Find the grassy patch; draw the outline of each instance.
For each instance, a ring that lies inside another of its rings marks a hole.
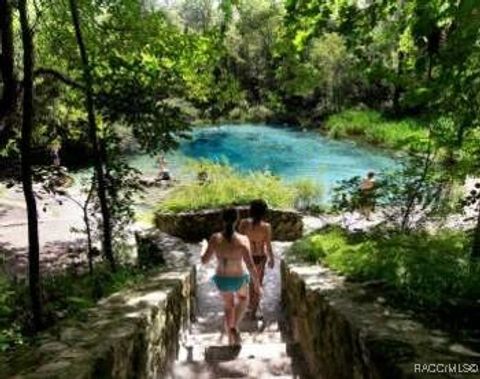
[[[390,120],[385,118],[378,112],[370,110],[352,110],[344,111],[328,118],[325,127],[329,135],[333,138],[357,138],[370,144],[400,150],[418,150],[418,147],[427,136],[427,130],[419,120],[408,118],[397,120]]]
[[[155,214],[153,208],[152,210],[138,211],[135,214],[135,221],[143,225],[148,226],[152,226],[154,223],[154,218]]]
[[[189,164],[189,172],[194,172],[197,176],[203,173],[206,179],[202,181],[196,180],[175,188],[158,207],[159,211],[177,212],[220,207],[230,205],[242,205],[247,204],[254,199],[262,198],[272,207],[289,208],[294,206],[296,195],[295,187],[282,182],[278,177],[268,174],[257,172],[253,172],[245,174],[238,172],[226,164],[214,163],[204,161]]]
[[[474,300],[480,296],[480,265],[469,261],[468,237],[463,232],[451,231],[443,231],[436,235],[430,235],[424,232],[419,232],[406,235],[398,233],[390,234],[350,234],[339,228],[331,228],[324,231],[307,237],[295,243],[292,248],[292,253],[310,262],[321,262],[336,271],[356,280],[384,280],[397,292],[400,298],[414,305],[425,307],[434,307],[442,305],[447,299],[460,297]]]

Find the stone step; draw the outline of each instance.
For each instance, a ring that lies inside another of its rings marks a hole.
[[[228,348],[226,334],[216,333],[192,334],[181,337],[180,350],[178,356],[178,361],[187,361],[188,359],[198,361],[205,359],[208,348],[213,346],[219,348],[223,347]],[[258,356],[257,346],[268,347],[272,349],[270,353],[265,353],[269,357],[281,351],[282,354],[286,353],[286,345],[284,340],[279,332],[241,333],[242,343],[242,348],[240,352],[242,357],[248,357],[252,355]]]
[[[282,341],[280,339],[276,341],[261,341],[257,342],[249,341],[244,338],[242,342],[241,348],[238,353],[238,357],[243,358],[265,358],[267,359],[282,356],[287,356],[287,345]],[[181,345],[177,361],[184,361],[190,360],[199,361],[206,359],[208,359],[209,355],[214,354],[215,350],[220,352],[225,355],[234,354],[226,351],[233,348],[222,343],[216,338],[208,341],[206,340],[188,345]]]
[[[222,344],[221,341],[226,344],[226,335],[219,332],[214,333],[204,333],[198,334],[194,333],[186,335],[182,338],[183,342],[186,346],[191,346],[201,344],[205,346],[212,345],[212,344],[217,345]],[[285,340],[280,332],[267,332],[255,333],[241,332],[242,343],[252,344],[255,343],[283,343]]]
[[[252,359],[240,358],[226,362],[197,362],[183,363],[177,362],[174,366],[170,375],[166,379],[210,379],[233,378],[253,378],[257,379],[276,378],[293,378],[291,362],[290,358],[286,357],[278,357],[270,359]]]

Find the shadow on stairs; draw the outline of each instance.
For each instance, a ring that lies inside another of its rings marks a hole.
[[[226,378],[287,378],[310,379],[305,372],[306,365],[302,358],[297,345],[287,342],[279,327],[278,321],[268,324],[261,322],[243,321],[242,326],[242,346],[229,346],[223,341],[227,338],[219,332],[213,333],[197,333],[194,329],[183,337],[183,342],[177,359],[172,366],[169,379],[203,379]]]

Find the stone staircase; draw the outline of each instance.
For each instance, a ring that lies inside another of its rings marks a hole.
[[[194,326],[193,330],[184,336],[178,357],[172,368],[170,379],[186,379],[241,378],[295,378],[292,358],[288,354],[288,346],[283,339],[277,323],[267,325],[262,322],[255,323],[251,322],[244,322],[242,326],[242,345],[238,347],[227,345],[226,337],[219,332],[213,333],[201,332]]]
[[[274,242],[274,249],[277,260],[276,266],[273,270],[267,269],[264,284],[264,297],[261,303],[262,319],[255,321],[244,319],[240,327],[242,342],[241,347],[228,346],[227,336],[222,334],[223,316],[223,306],[217,290],[209,279],[213,273],[214,264],[204,267],[198,265],[199,254],[193,254],[191,263],[197,265],[197,285],[196,298],[197,302],[196,321],[180,338],[180,347],[177,359],[173,363],[167,379],[205,379],[228,378],[253,378],[257,379],[274,378],[307,378],[307,375],[301,374],[302,369],[305,365],[300,355],[295,353],[295,345],[290,344],[280,327],[282,323],[280,265],[280,260],[285,250],[290,244],[286,243]]]

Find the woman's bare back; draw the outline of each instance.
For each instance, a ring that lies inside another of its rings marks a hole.
[[[217,259],[217,267],[216,274],[223,276],[239,276],[245,273],[243,261],[245,260],[245,255],[249,253],[249,243],[248,238],[239,234],[235,233],[232,237],[231,241],[229,241],[224,237],[222,233],[217,233],[212,236],[209,244]]]
[[[245,219],[240,222],[239,228],[239,232],[246,235],[249,239],[251,251],[252,255],[264,255],[268,253],[269,246],[271,237],[271,227],[269,223],[262,221],[259,224],[255,225],[251,219]]]

